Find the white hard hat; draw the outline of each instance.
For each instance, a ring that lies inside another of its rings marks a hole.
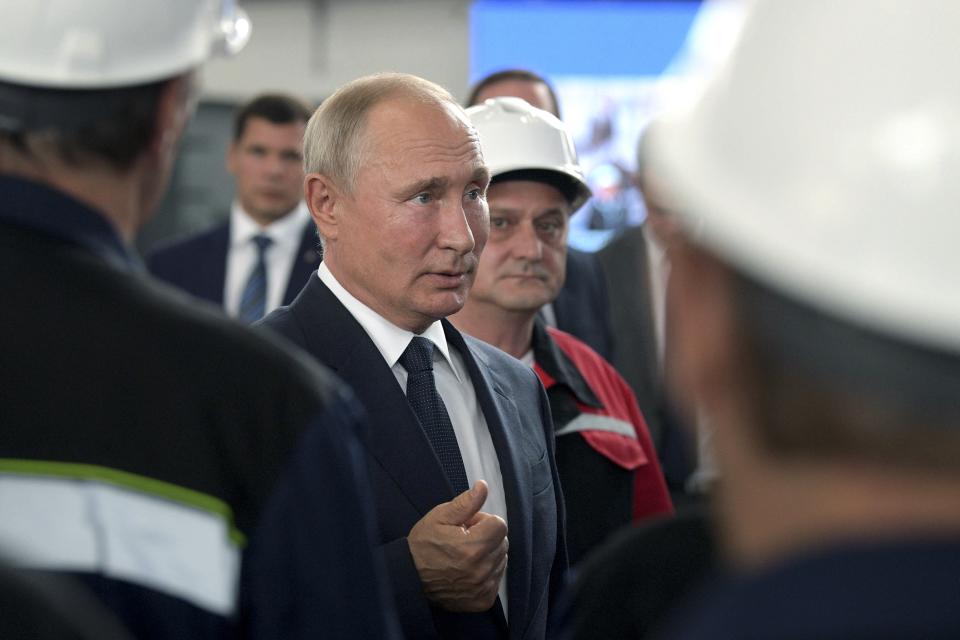
[[[775,0],[754,2],[730,55],[717,67],[696,98],[655,120],[645,140],[645,169],[664,185],[697,241],[752,278],[832,316],[918,344],[960,351],[960,66],[956,40],[960,29],[960,4],[954,0],[927,0],[917,3],[894,0]]]
[[[494,180],[513,174],[531,176],[536,175],[560,189],[569,200],[573,209],[579,208],[590,196],[591,192],[584,178],[571,137],[561,121],[550,113],[533,107],[521,98],[511,97],[500,97],[489,99],[466,110],[474,127],[478,132],[485,161]]]
[[[1,0],[0,10],[0,82],[43,88],[78,89],[96,89],[141,84],[174,76],[200,64],[211,54],[219,52],[234,53],[243,47],[250,35],[250,23],[245,13],[231,0],[8,0]]]

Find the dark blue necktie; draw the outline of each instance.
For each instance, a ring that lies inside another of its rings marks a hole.
[[[266,235],[257,235],[251,238],[257,249],[257,260],[247,280],[242,293],[238,316],[242,322],[251,323],[261,319],[265,313],[267,286],[267,272],[265,260],[266,251],[274,241]]]
[[[433,372],[433,343],[422,337],[414,337],[398,361],[408,373],[406,393],[408,401],[418,418],[442,467],[456,495],[470,488],[455,433],[445,406],[436,389]]]

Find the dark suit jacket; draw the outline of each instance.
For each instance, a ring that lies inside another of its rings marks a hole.
[[[634,391],[655,442],[660,443],[661,427],[657,413],[664,391],[659,369],[657,347],[652,309],[647,250],[642,227],[632,227],[625,230],[597,253],[605,280],[610,302],[610,321],[617,338],[617,349],[610,361]]]
[[[607,286],[600,263],[596,255],[571,248],[567,251],[565,283],[553,304],[558,328],[573,335],[586,343],[605,359],[609,361],[613,360],[615,338],[611,327]]]
[[[371,432],[364,438],[372,471],[380,539],[406,638],[545,638],[548,613],[558,593],[566,566],[562,499],[554,460],[552,426],[546,396],[533,371],[491,346],[459,333],[450,323],[442,322],[448,342],[461,354],[467,366],[498,455],[507,504],[510,548],[508,569],[509,633],[505,632],[500,604],[484,614],[454,613],[431,607],[424,596],[406,539],[411,527],[434,507],[455,497],[438,461],[391,370],[366,332],[315,273],[292,305],[277,310],[263,320],[263,324],[292,340],[334,371],[352,387],[370,415]]]
[[[148,268],[153,275],[195,296],[222,306],[226,273],[226,265],[230,236],[229,217],[226,221],[196,235],[176,240],[153,251],[147,257]],[[320,264],[319,242],[312,222],[305,227],[283,298],[282,304],[289,304],[303,287],[310,275]]]

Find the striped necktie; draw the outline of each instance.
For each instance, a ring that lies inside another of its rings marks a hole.
[[[265,260],[265,254],[274,241],[268,236],[259,233],[251,239],[257,249],[257,260],[247,280],[242,293],[238,316],[241,321],[249,324],[262,318],[265,313],[267,286],[267,270]]]

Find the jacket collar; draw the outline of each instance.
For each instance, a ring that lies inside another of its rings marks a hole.
[[[584,379],[576,366],[560,348],[550,335],[546,326],[538,316],[534,325],[532,345],[536,364],[558,384],[567,387],[581,404],[601,409],[603,405]]]
[[[142,262],[125,244],[116,229],[103,214],[67,195],[42,184],[10,176],[0,176],[0,191],[3,195],[0,210],[0,221],[29,229],[89,250],[114,266],[125,269],[143,270]]]

